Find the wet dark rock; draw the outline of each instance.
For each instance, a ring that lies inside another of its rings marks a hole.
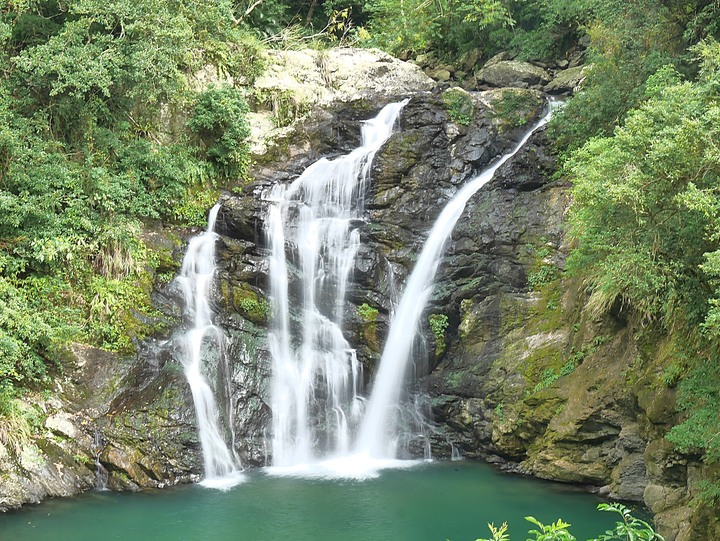
[[[490,185],[506,190],[528,191],[535,190],[550,182],[552,176],[556,169],[556,157],[549,152],[550,146],[544,127],[534,135],[518,153],[515,158],[501,167],[497,172]]]

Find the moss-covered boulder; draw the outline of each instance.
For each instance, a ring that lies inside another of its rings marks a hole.
[[[515,60],[503,60],[495,62],[488,62],[476,75],[477,82],[481,85],[487,85],[492,87],[539,88],[548,83],[551,78],[545,69],[527,62]]]

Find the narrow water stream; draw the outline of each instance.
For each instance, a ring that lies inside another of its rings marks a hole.
[[[285,539],[299,541],[471,541],[488,536],[487,523],[508,521],[513,539],[525,539],[530,525],[523,517],[530,514],[546,523],[562,518],[572,524],[571,530],[580,541],[594,537],[613,524],[612,516],[594,510],[600,500],[594,496],[563,485],[503,474],[484,464],[461,461],[428,463],[408,470],[386,470],[378,478],[363,481],[281,478],[268,476],[261,470],[246,472],[247,482],[227,491],[208,490],[195,485],[138,493],[95,492],[73,498],[52,500],[0,516],[0,539],[4,541],[105,541],[114,540],[155,541],[277,541]]]

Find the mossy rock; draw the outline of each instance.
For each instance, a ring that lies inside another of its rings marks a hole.
[[[423,152],[421,146],[425,144],[423,133],[419,130],[408,130],[394,133],[387,141],[378,157],[378,161],[381,165],[376,181],[379,191],[394,187],[398,177],[406,174],[419,160]]]
[[[246,283],[233,283],[229,281],[221,281],[220,288],[222,297],[221,301],[225,309],[238,314],[257,325],[263,326],[267,324],[269,313],[269,304],[260,291]]]
[[[454,123],[463,126],[468,126],[472,121],[475,115],[476,109],[471,95],[463,89],[458,87],[452,87],[443,92],[441,97],[450,118]]]
[[[374,354],[379,354],[381,350],[381,345],[378,336],[378,328],[379,310],[376,308],[366,303],[364,303],[357,307],[357,314],[360,321],[360,327],[361,339],[370,352]]]
[[[562,350],[562,345],[558,343],[550,343],[528,351],[527,356],[521,361],[520,368],[521,372],[527,381],[532,385],[538,384],[549,371],[558,372],[565,363]],[[550,335],[535,335],[543,338]]]
[[[494,121],[499,125],[501,131],[508,131],[512,129],[528,125],[533,119],[537,118],[544,105],[544,100],[542,94],[536,91],[516,88],[503,88],[491,93],[490,104]]]

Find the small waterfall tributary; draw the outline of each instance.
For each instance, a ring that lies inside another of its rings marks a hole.
[[[461,188],[441,213],[433,227],[392,318],[388,337],[369,400],[361,394],[362,373],[354,351],[343,335],[343,309],[347,285],[358,247],[359,235],[355,223],[362,219],[364,194],[369,170],[375,153],[391,134],[404,103],[387,105],[378,116],[362,125],[362,147],[333,161],[322,159],[311,166],[289,186],[275,185],[265,195],[269,208],[266,223],[266,233],[270,249],[269,266],[275,325],[270,334],[270,347],[273,360],[272,402],[273,420],[273,464],[285,473],[309,475],[365,476],[386,465],[399,466],[392,459],[396,456],[399,401],[420,319],[432,291],[434,277],[442,258],[443,249],[469,198],[493,178],[494,173],[524,145],[532,133],[548,121],[550,113],[530,129],[514,148]],[[294,281],[300,284],[301,294],[292,297],[289,284]],[[296,298],[302,303],[301,310],[290,310]],[[297,312],[300,320],[292,319]]]
[[[226,443],[219,410],[212,387],[208,382],[208,376],[212,377],[214,371],[227,372],[226,345],[224,332],[212,322],[213,314],[210,301],[210,295],[215,274],[215,244],[217,236],[213,231],[220,205],[215,205],[210,211],[206,231],[190,240],[182,265],[181,272],[177,279],[184,293],[186,317],[192,324],[179,339],[181,347],[181,359],[193,398],[204,463],[204,478],[201,484],[216,488],[229,488],[242,480],[239,470],[240,462],[233,452],[234,436],[232,429],[232,417],[228,421],[230,448]],[[218,395],[227,396],[227,389],[220,389]],[[227,381],[228,377],[213,379]]]

